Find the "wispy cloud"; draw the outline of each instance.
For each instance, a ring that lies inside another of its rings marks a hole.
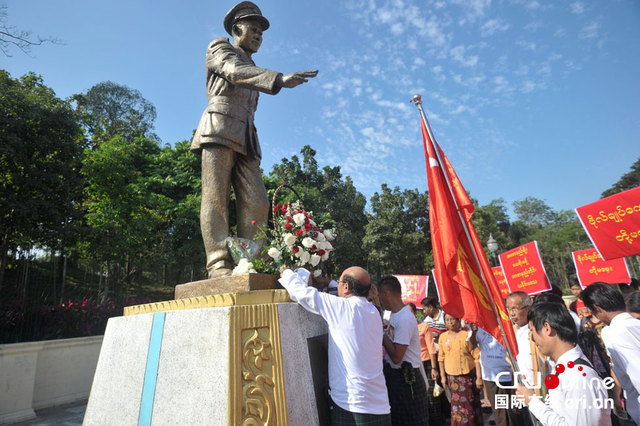
[[[466,51],[465,46],[460,45],[455,47],[450,50],[450,54],[453,59],[461,64],[466,67],[475,67],[478,63],[479,57],[476,55],[468,55],[470,56],[465,55]]]
[[[580,15],[584,14],[585,10],[585,6],[583,3],[579,2],[575,2],[570,4],[570,9],[571,13],[578,15]]]
[[[579,40],[583,40],[594,39],[598,37],[599,35],[600,24],[595,22],[591,22],[586,26],[581,29],[578,35]]]
[[[494,19],[491,19],[487,21],[481,26],[480,31],[481,36],[488,37],[500,32],[506,31],[510,26],[509,24],[505,22],[498,18]]]

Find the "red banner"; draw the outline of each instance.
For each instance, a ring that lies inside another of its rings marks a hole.
[[[583,288],[595,282],[602,282],[612,284],[629,283],[631,278],[624,258],[609,260],[603,260],[595,248],[573,252],[572,255],[577,274],[578,280]]]
[[[400,282],[402,289],[402,299],[405,304],[410,302],[419,307],[422,300],[426,297],[428,284],[428,276],[424,275],[394,275]]]
[[[500,263],[507,283],[511,292],[519,291],[523,291],[531,295],[538,294],[551,289],[551,285],[546,274],[538,248],[536,240],[503,253],[499,255]]]
[[[640,254],[640,186],[608,197],[576,209],[577,214],[587,234],[603,259],[607,260]]]
[[[497,267],[492,267],[492,271],[498,285],[501,295],[504,300],[511,292],[509,287],[505,279],[503,269],[499,266],[495,266]]]

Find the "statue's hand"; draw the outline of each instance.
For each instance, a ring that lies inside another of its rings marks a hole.
[[[281,87],[292,88],[297,86],[308,81],[308,79],[317,76],[318,70],[313,71],[308,71],[296,72],[282,76],[280,84]]]

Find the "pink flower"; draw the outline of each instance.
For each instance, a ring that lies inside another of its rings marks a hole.
[[[251,225],[255,225],[256,223],[255,219],[254,221],[253,219],[251,222]]]

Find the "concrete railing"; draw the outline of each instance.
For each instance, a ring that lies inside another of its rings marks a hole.
[[[0,345],[0,424],[7,424],[35,418],[34,410],[66,404],[88,398],[102,342],[103,336],[87,337]]]

